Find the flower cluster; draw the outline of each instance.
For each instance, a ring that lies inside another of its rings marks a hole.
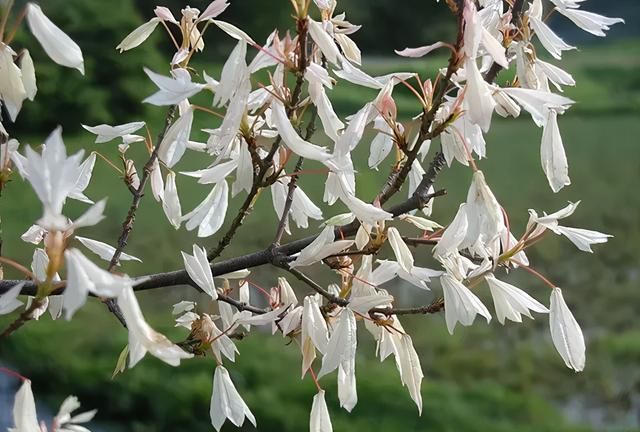
[[[554,91],[576,84],[568,72],[539,58],[540,46],[558,61],[569,46],[545,22],[550,13],[559,13],[598,37],[620,20],[582,10],[583,1],[562,0],[515,2],[513,8],[501,0],[448,0],[447,5],[457,17],[458,37],[454,43],[440,42],[396,52],[403,57],[421,57],[441,48],[450,51],[449,64],[432,79],[402,72],[372,77],[361,68],[361,51],[349,36],[361,28],[337,12],[337,0],[311,0],[293,0],[296,34],[273,32],[262,45],[236,26],[218,18],[230,5],[228,0],[214,0],[202,11],[186,6],[178,19],[167,7],[156,7],[152,18],[123,39],[117,48],[121,53],[138,47],[161,25],[175,47],[167,72],[144,71],[158,89],[143,102],[168,108],[167,125],[157,139],[136,134],[146,123],[84,126],[101,144],[116,140],[124,168],[120,172],[134,200],[117,247],[75,234],[100,222],[107,201],[94,202],[83,193],[91,179],[96,153],[83,160],[83,151],[68,156],[59,128],[48,137],[41,152],[4,138],[0,152],[0,181],[14,169],[32,186],[43,206],[43,215],[21,238],[40,247],[35,250],[30,275],[37,291],[27,307],[28,319],[37,319],[48,306],[53,319],[63,314],[70,320],[90,294],[104,299],[123,319],[130,337],[118,369],[135,366],[147,352],[173,366],[195,355],[211,355],[216,360],[210,415],[213,427],[218,431],[227,419],[237,426],[257,420],[234,386],[224,362],[234,361],[239,352],[233,337],[263,325],[295,342],[300,351],[302,377],[310,375],[318,391],[311,404],[310,431],[333,430],[320,379],[336,371],[339,405],[350,412],[357,404],[356,363],[358,321],[375,340],[380,361],[393,356],[402,382],[420,412],[423,371],[415,348],[399,317],[444,311],[447,330],[472,325],[477,314],[490,321],[493,315],[477,293],[486,285],[498,322],[522,322],[522,315],[548,314],[552,342],[568,367],[580,372],[585,366],[585,341],[581,329],[563,298],[562,290],[534,269],[525,252],[550,232],[567,237],[580,251],[592,252],[592,245],[607,242],[609,234],[561,225],[577,209],[579,202],[547,215],[533,210],[521,236],[513,235],[508,212],[500,203],[478,165],[490,150],[485,139],[494,115],[517,118],[524,109],[542,130],[541,165],[553,193],[571,184],[558,118],[575,102]],[[184,271],[133,278],[114,271],[121,260],[141,261],[123,251],[147,182],[173,228],[197,232],[198,242],[220,233],[219,245],[209,251],[195,243],[191,254],[182,252]],[[190,333],[178,344],[149,327],[134,294],[137,288],[161,286],[186,282],[207,294],[207,306],[184,300],[174,306],[175,323]],[[217,260],[259,198],[268,189],[279,222],[273,243],[261,252],[221,264]],[[4,43],[0,47],[0,97],[13,121],[24,99],[35,96],[35,75],[27,51],[18,56]],[[450,223],[431,221],[437,171],[458,162],[473,171],[467,195]],[[44,16],[37,5],[27,5],[27,20],[34,34],[54,61],[83,71],[80,49]],[[205,48],[205,34],[215,27],[236,42],[218,78],[194,73],[189,60]],[[330,95],[338,82],[374,89],[376,96],[343,120],[333,110]],[[401,309],[385,284],[399,278],[422,290],[441,289],[442,295],[429,306]],[[265,264],[279,266],[315,292],[299,300],[290,282],[281,276],[272,288],[263,288],[248,278],[251,267]],[[365,199],[357,193],[358,172],[376,170],[395,155],[390,173],[376,198]],[[515,269],[531,273],[551,289],[548,307],[524,290],[501,279]],[[298,186],[304,162],[313,162],[325,180],[322,205]],[[204,198],[191,211],[183,212],[177,175],[192,178],[205,187]],[[421,111],[399,114],[392,94],[398,84],[411,90]],[[17,296],[26,289],[23,281],[0,295],[0,313],[9,313],[22,305]],[[219,118],[203,143],[191,139],[195,115]],[[306,239],[281,246],[284,235],[311,225],[323,219],[322,231]],[[302,272],[315,264],[330,267],[336,282],[324,287]],[[126,153],[137,142],[145,145],[150,157],[140,172]],[[72,221],[63,212],[67,198],[91,204],[84,214]],[[418,265],[409,246],[432,246],[431,269]],[[178,167],[187,151],[197,152],[203,169],[181,172]],[[355,148],[366,145],[368,130],[375,131],[365,164],[353,158]],[[241,209],[223,233],[231,198],[244,197]],[[212,95],[211,108],[193,104],[188,100],[202,91]],[[395,207],[386,204],[407,182],[408,199]],[[106,271],[86,257],[78,245],[110,263]],[[313,137],[316,120],[327,138],[320,145]],[[505,86],[493,82],[500,71],[513,77]],[[251,297],[251,288],[265,297],[262,308]],[[267,70],[269,82],[259,82],[257,72]],[[208,314],[210,303],[217,304],[219,315]],[[325,215],[338,206],[348,212]],[[434,159],[425,170],[424,160],[430,153]],[[388,259],[373,260],[380,252]]]

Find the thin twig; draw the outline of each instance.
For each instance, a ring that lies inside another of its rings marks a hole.
[[[8,337],[14,332],[23,326],[27,322],[33,319],[33,312],[37,309],[43,305],[43,299],[34,298],[30,306],[26,310],[21,313],[19,317],[10,324],[0,335],[0,339]]]
[[[306,284],[310,287],[315,291],[320,294],[331,303],[340,306],[346,306],[350,303],[348,300],[334,295],[327,291],[314,281],[306,275],[298,270],[293,268],[286,264],[281,264],[280,267],[286,270],[298,279]]]
[[[112,272],[118,264],[121,255],[128,242],[129,236],[133,228],[136,214],[142,198],[144,194],[144,190],[149,179],[155,163],[158,157],[158,149],[167,131],[171,125],[177,109],[176,105],[169,107],[166,117],[164,127],[158,136],[156,144],[146,164],[145,164],[139,186],[136,190],[132,191],[133,199],[125,220],[122,225],[122,231],[119,237],[116,249],[110,261],[108,271]],[[126,323],[119,307],[114,299],[110,298],[103,300],[108,308],[117,318],[124,327],[126,327]]]

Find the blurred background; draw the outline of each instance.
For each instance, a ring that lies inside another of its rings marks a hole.
[[[357,368],[359,403],[350,416],[338,407],[334,374],[324,380],[335,431],[640,431],[640,329],[638,325],[640,260],[636,249],[640,238],[640,141],[640,3],[635,0],[590,0],[583,5],[588,10],[626,19],[627,25],[615,25],[605,40],[583,33],[562,16],[551,19],[551,27],[580,50],[567,52],[559,65],[572,74],[578,85],[565,91],[577,103],[559,122],[570,165],[571,186],[554,195],[548,187],[539,163],[540,131],[527,115],[506,121],[496,116],[487,140],[488,158],[479,163],[501,204],[510,212],[512,230],[519,235],[527,221],[527,208],[552,212],[571,201],[583,200],[570,225],[606,232],[616,236],[592,255],[579,252],[568,242],[551,236],[528,254],[533,265],[563,288],[564,294],[587,337],[587,368],[579,375],[566,368],[552,346],[546,316],[521,324],[476,321],[474,327],[458,327],[453,337],[446,332],[443,314],[403,319],[422,361],[424,410],[421,418],[401,383],[393,361],[378,362],[372,338],[360,331]],[[69,322],[42,317],[0,344],[0,364],[31,378],[42,418],[53,415],[66,395],[77,394],[86,409],[99,408],[94,432],[211,431],[208,413],[214,362],[211,358],[194,359],[175,369],[149,357],[132,370],[111,380],[117,357],[126,342],[126,333],[100,303],[92,301]],[[55,126],[62,123],[67,147],[95,150],[117,162],[116,142],[99,145],[79,126],[145,120],[155,136],[162,126],[164,109],[140,104],[154,89],[142,71],[143,66],[165,73],[173,51],[161,26],[145,45],[120,55],[114,48],[132,29],[150,18],[156,3],[149,0],[42,0],[43,11],[84,49],[86,77],[52,63],[23,26],[12,46],[29,48],[36,65],[39,91],[35,101],[26,103],[16,124],[6,128],[23,143],[39,145]],[[241,356],[227,366],[238,389],[257,418],[259,431],[305,431],[315,388],[309,378],[299,381],[299,349],[284,338],[256,332],[238,343]],[[446,60],[438,55],[412,61],[395,57],[393,50],[452,38],[453,22],[445,5],[433,1],[341,0],[339,10],[346,10],[348,20],[364,26],[354,37],[364,54],[364,69],[372,74],[411,70],[432,78]],[[143,258],[144,263],[126,263],[121,269],[131,275],[180,269],[180,250],[190,250],[193,243],[211,247],[218,238],[197,239],[192,232],[173,230],[150,194],[143,201],[127,252]],[[18,238],[40,216],[41,208],[29,186],[16,177],[0,198],[4,255],[29,263],[33,249]],[[86,236],[114,244],[130,202],[130,195],[115,172],[99,160],[86,195],[96,200],[108,196],[107,218]],[[261,41],[277,26],[282,32],[292,24],[289,0],[234,0],[223,17]],[[260,249],[271,242],[276,222],[268,192],[264,194],[224,258]],[[149,323],[178,341],[186,332],[173,328],[170,305],[182,299],[199,299],[192,289],[172,288],[139,294]],[[439,176],[438,185],[449,192],[435,203],[433,219],[446,224],[466,195],[471,172],[456,165]],[[193,66],[216,77],[235,41],[213,28],[205,38],[207,46]],[[330,95],[337,111],[344,116],[354,112],[376,93],[341,82]],[[371,133],[358,148],[359,195],[371,199],[384,181],[381,174],[364,169]],[[0,373],[0,431],[11,425],[11,405],[18,383]],[[209,190],[186,178],[177,178],[184,212],[200,202]],[[435,296],[397,282],[387,287],[403,304],[424,304]],[[516,272],[508,278],[548,305],[548,289],[536,280]],[[395,94],[400,115],[409,119],[420,107],[400,87]],[[267,267],[254,270],[250,278],[267,287],[274,285],[279,272]],[[301,186],[317,202],[321,202],[322,186],[313,175],[301,178]],[[190,153],[178,169],[200,168],[210,163],[207,155]],[[207,139],[198,129],[217,126],[210,118],[198,115],[193,140]],[[415,252],[420,265],[434,266],[427,249]],[[185,2],[166,0],[162,3],[178,15]],[[140,163],[146,159],[142,146],[129,152]],[[69,216],[78,215],[85,206],[69,202]],[[331,274],[318,269],[312,276],[327,282]],[[210,105],[210,96],[200,95],[194,102]],[[209,1],[192,0],[190,6],[204,8]],[[301,296],[308,288],[293,284]],[[342,211],[332,207],[326,217]],[[241,203],[235,199],[230,212]],[[303,235],[295,229],[291,238]]]

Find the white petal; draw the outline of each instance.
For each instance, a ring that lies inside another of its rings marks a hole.
[[[38,422],[36,411],[35,403],[31,387],[31,380],[25,380],[15,396],[13,411],[14,424],[15,428],[10,430],[17,432],[41,432]]]
[[[136,47],[143,43],[153,32],[160,21],[160,18],[156,17],[150,18],[150,20],[138,27],[125,37],[116,48],[121,53]]]
[[[97,135],[95,143],[102,143],[110,141],[116,138],[135,133],[135,132],[145,126],[145,122],[132,122],[129,123],[113,126],[102,124],[95,126],[91,126],[81,125],[84,129],[96,135]]]
[[[557,121],[557,114],[555,110],[549,110],[546,123],[544,127],[543,135],[541,145],[541,156],[542,166],[552,190],[556,193],[565,186],[572,184],[568,175],[568,164],[564,148]]]
[[[404,270],[408,272],[411,272],[414,263],[414,259],[412,254],[409,248],[404,241],[396,228],[390,227],[387,232],[389,241],[397,261]]]
[[[501,281],[492,276],[487,276],[485,279],[489,285],[495,308],[498,321],[502,324],[508,319],[515,322],[522,322],[521,314],[523,314],[531,318],[530,310],[541,313],[549,313],[548,309],[521,289],[507,283]]]
[[[20,61],[20,67],[22,75],[22,79],[26,93],[26,97],[33,102],[37,92],[37,88],[35,71],[33,61],[28,50],[25,49],[22,53]]]
[[[92,252],[94,253],[104,260],[110,261],[117,249],[103,242],[83,237],[77,236],[74,238],[79,241]],[[118,261],[127,261],[131,260],[135,261],[142,262],[139,258],[125,253],[121,253]]]
[[[341,363],[352,361],[355,357],[357,343],[356,330],[356,323],[354,313],[349,309],[345,308],[340,313],[328,343],[325,355],[323,356],[321,369],[318,375],[318,379],[338,368]]]
[[[310,432],[333,432],[333,430],[329,413],[326,403],[324,390],[321,390],[314,396],[310,416],[310,424],[309,428]]]
[[[224,31],[230,36],[238,40],[243,41],[251,45],[257,45],[255,41],[246,33],[237,27],[227,22],[216,20],[211,20],[214,24]]]
[[[169,128],[163,138],[159,146],[158,154],[158,158],[170,168],[180,161],[186,150],[191,132],[193,120],[193,110],[190,106]]]
[[[45,16],[40,7],[33,3],[28,3],[26,17],[30,29],[49,57],[55,62],[63,66],[78,69],[84,76],[84,63],[82,53],[78,45],[67,35]]]
[[[338,47],[333,39],[325,30],[322,23],[317,22],[308,17],[309,33],[314,42],[317,44],[322,53],[330,63],[337,64],[337,59],[339,55]]]
[[[213,389],[210,408],[210,417],[212,424],[217,431],[219,431],[227,418],[235,425],[239,427],[243,425],[245,417],[256,427],[256,422],[255,418],[244,401],[242,399],[232,382],[227,370],[222,366],[218,366],[215,371],[213,383]]]
[[[464,100],[466,107],[467,105],[469,119],[480,127],[485,133],[489,130],[493,111],[495,107],[496,103],[492,97],[489,85],[484,79],[480,73],[475,60],[468,58],[465,62],[465,70],[467,79],[466,90],[466,94]]]
[[[192,231],[195,227],[199,227],[198,232],[198,237],[207,237],[212,235],[220,229],[225,219],[228,203],[228,184],[223,180],[215,185],[215,186],[203,202],[198,205],[193,211],[183,216],[183,220],[187,221],[186,226],[187,230]]]
[[[173,225],[176,230],[180,228],[182,217],[182,213],[181,206],[175,180],[175,172],[169,172],[165,184],[165,188],[162,199],[162,206],[165,214],[170,223]]]
[[[2,78],[0,81],[0,98],[9,114],[9,118],[14,122],[21,109],[23,101],[28,96],[23,81],[23,75],[21,69],[13,62],[13,55],[15,54],[11,48],[4,44],[0,44],[0,71],[2,71]]]
[[[468,288],[448,274],[443,274],[440,279],[444,293],[445,309],[445,317],[449,333],[452,334],[458,321],[465,326],[470,326],[473,322],[477,314],[484,316],[488,323],[491,319],[491,315],[487,309],[477,296],[471,292]]]
[[[174,344],[165,336],[152,329],[145,320],[132,288],[130,285],[124,287],[118,296],[117,301],[126,322],[129,335],[129,368],[134,367],[144,356],[148,352],[159,359],[172,366],[178,366],[182,359],[192,358],[193,355],[185,352],[181,348]]]
[[[447,45],[440,41],[433,44],[427,46],[423,46],[415,48],[406,48],[402,50],[395,50],[395,53],[400,56],[413,58],[417,58],[422,57],[437,49],[441,48]]]
[[[560,288],[557,287],[553,289],[550,299],[550,326],[553,343],[556,349],[563,359],[568,367],[578,372],[584,370],[586,358],[585,355],[586,348],[583,334],[581,329],[565,302]]]
[[[191,279],[205,292],[215,301],[217,298],[217,291],[214,282],[212,273],[207,256],[206,249],[193,244],[193,255],[189,255],[181,251],[184,262],[185,268]]]
[[[556,229],[558,233],[565,236],[580,250],[586,252],[593,252],[590,245],[597,244],[606,243],[612,235],[606,234],[596,231],[570,227],[558,226]]]
[[[24,281],[20,283],[18,283],[2,295],[0,297],[0,315],[8,314],[12,312],[23,304],[23,302],[17,299],[18,295],[20,294],[21,290],[24,285]]]
[[[275,126],[287,147],[298,155],[307,159],[316,160],[322,162],[329,160],[332,156],[325,148],[310,143],[302,139],[295,130],[292,125],[287,116],[284,106],[280,101],[274,100],[271,105],[272,120]]]
[[[157,92],[143,100],[143,102],[158,106],[176,105],[180,103],[199,92],[204,88],[204,84],[193,83],[189,72],[184,69],[176,69],[172,70],[173,77],[163,76],[144,67],[144,71],[159,89]]]
[[[457,251],[460,245],[466,237],[469,223],[468,221],[466,209],[466,204],[461,204],[453,220],[443,233],[440,240],[433,250],[434,256],[445,256],[453,252]]]

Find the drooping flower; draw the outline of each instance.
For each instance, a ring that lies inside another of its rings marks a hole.
[[[504,325],[505,318],[515,322],[522,322],[522,316],[523,314],[533,319],[529,310],[536,312],[543,313],[548,313],[549,311],[546,307],[530,296],[522,290],[514,286],[496,279],[492,274],[484,277],[489,286],[494,303],[497,318],[500,323]]]
[[[78,309],[83,306],[89,293],[105,297],[116,297],[120,295],[124,288],[130,285],[130,281],[128,277],[113,274],[99,267],[89,260],[77,249],[72,248],[65,251],[65,256],[68,274],[66,288],[63,295],[64,308],[66,312],[65,318],[69,320]]]
[[[193,255],[189,255],[183,252],[181,252],[185,264],[185,268],[191,279],[206,293],[215,301],[217,298],[217,291],[214,283],[213,276],[207,257],[206,249],[193,244]]]
[[[218,432],[228,418],[235,426],[240,427],[242,426],[246,418],[256,427],[256,421],[254,416],[236,389],[232,381],[226,368],[220,365],[215,370],[212,395],[210,409],[210,417],[212,424]]]
[[[550,314],[549,318],[551,334],[554,345],[556,349],[565,362],[566,366],[578,372],[584,370],[586,360],[585,353],[586,348],[583,334],[581,329],[567,305],[562,295],[561,289],[557,287],[552,290],[550,301]]]
[[[549,108],[547,118],[544,129],[541,146],[541,158],[543,170],[547,177],[549,184],[554,192],[557,192],[565,186],[571,184],[568,174],[568,164],[561,136],[559,130],[557,120],[557,114],[555,110]]]
[[[355,315],[352,310],[347,307],[341,311],[335,324],[327,345],[326,351],[323,356],[321,369],[317,376],[319,378],[331,372],[345,363],[349,364],[353,364],[355,357],[357,344]]]
[[[309,428],[310,432],[333,432],[333,430],[329,413],[325,399],[325,394],[324,390],[320,390],[313,398],[312,408],[311,408]]]
[[[221,228],[225,218],[228,204],[228,186],[226,181],[222,180],[221,182],[217,183],[206,198],[193,210],[182,217],[182,221],[186,221],[186,228],[190,231],[198,227],[198,237],[207,237],[213,235]]]
[[[448,332],[452,334],[458,321],[464,326],[468,326],[472,325],[476,315],[479,314],[486,318],[487,324],[491,319],[491,315],[480,299],[465,286],[457,280],[448,274],[443,274],[440,279],[444,294],[445,310],[445,316]]]
[[[129,353],[129,367],[133,368],[145,355],[148,352],[159,359],[172,366],[178,366],[181,360],[193,357],[193,355],[184,351],[179,347],[171,342],[168,338],[152,329],[145,320],[133,290],[130,284],[123,286],[117,298],[117,302],[121,309],[128,329]]]

